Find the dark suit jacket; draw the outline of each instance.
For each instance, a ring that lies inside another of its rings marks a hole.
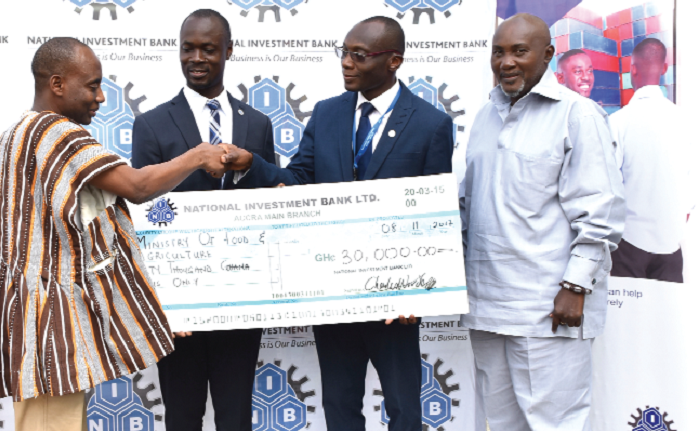
[[[286,168],[281,169],[255,154],[250,170],[239,184],[249,187],[267,187],[283,183],[287,185],[344,182],[353,181],[353,154],[352,141],[354,117],[358,94],[354,92],[347,92],[339,96],[317,103],[305,131],[297,153]],[[386,125],[366,172],[365,180],[419,176],[452,172],[451,160],[453,149],[453,123],[451,118],[411,92],[406,86],[401,83],[401,94]],[[395,131],[394,138],[388,135],[391,130]]]
[[[133,130],[132,165],[137,168],[169,161],[201,143],[201,137],[194,116],[182,90],[175,98],[135,118]],[[253,153],[270,164],[275,164],[273,128],[270,119],[265,115],[246,104],[235,99],[228,93],[233,113],[233,144]],[[214,178],[203,170],[196,170],[173,191],[204,191],[220,189],[220,179]],[[233,174],[229,171],[224,178],[224,189],[241,188],[249,188],[242,184],[233,185]]]

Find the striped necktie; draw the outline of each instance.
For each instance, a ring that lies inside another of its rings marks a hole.
[[[210,140],[209,140],[212,145],[217,145],[222,143],[220,132],[221,128],[220,121],[220,112],[221,106],[217,100],[213,99],[207,101],[206,105],[211,111],[211,115],[209,123],[210,136]],[[225,175],[221,179],[220,188],[223,189],[225,180]]]
[[[216,145],[221,143],[222,141],[220,133],[221,126],[220,123],[220,112],[221,106],[217,100],[213,99],[207,101],[206,105],[211,111],[211,115],[209,123],[210,137],[209,141],[212,145]]]

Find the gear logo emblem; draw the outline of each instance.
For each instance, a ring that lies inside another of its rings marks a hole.
[[[305,127],[303,122],[305,118],[310,116],[312,112],[302,112],[299,105],[308,99],[305,95],[297,99],[291,98],[291,93],[296,84],[291,83],[285,88],[278,84],[279,77],[274,75],[272,79],[267,78],[263,79],[259,76],[255,76],[255,84],[248,90],[242,83],[238,87],[243,95],[242,103],[248,103],[254,108],[270,117],[274,130],[275,151],[278,155],[290,158],[297,152]]]
[[[451,15],[450,9],[457,5],[461,5],[462,0],[384,0],[385,5],[398,11],[397,17],[402,20],[410,9],[413,13],[413,24],[419,24],[421,16],[425,13],[429,18],[430,24],[435,24],[435,10],[444,14],[445,18],[449,18]]]
[[[139,104],[147,99],[144,95],[136,99],[130,99],[130,92],[133,86],[130,82],[123,88],[116,84],[116,77],[112,75],[108,78],[103,78],[101,86],[105,99],[90,125],[83,126],[94,138],[109,150],[125,158],[130,159],[132,154],[132,132],[135,116],[140,115]]]
[[[148,209],[147,217],[148,221],[159,226],[167,226],[168,223],[172,223],[177,213],[175,212],[176,208],[170,199],[160,198]]]
[[[152,383],[144,388],[138,387],[138,383],[144,376],[139,372],[133,378],[123,377],[100,384],[87,393],[89,400],[87,408],[87,425],[89,430],[130,431],[134,430],[149,431],[155,430],[155,421],[162,422],[164,416],[155,414],[152,410],[154,406],[162,405],[162,399],[149,400],[146,395],[156,388]]]
[[[439,110],[448,114],[454,120],[458,117],[465,115],[465,110],[453,111],[452,104],[460,99],[457,94],[447,99],[444,94],[448,84],[442,84],[438,89],[432,84],[433,78],[428,76],[428,77],[415,80],[414,76],[409,78],[409,84],[408,88],[416,95],[434,106]],[[453,133],[455,148],[458,147],[457,136],[457,132],[462,132],[465,130],[464,126],[454,124],[454,129]]]
[[[309,380],[306,376],[298,380],[294,380],[293,376],[297,369],[293,364],[287,371],[281,368],[281,361],[265,364],[261,361],[255,374],[253,392],[252,421],[253,431],[299,431],[310,426],[307,417],[307,413],[314,413],[316,408],[305,404],[306,398],[315,396],[315,390],[303,391],[301,386]]]
[[[661,415],[659,407],[652,407],[646,406],[645,411],[637,407],[638,416],[631,415],[633,421],[627,423],[632,427],[632,431],[677,431],[672,428],[673,420],[667,421],[668,412],[665,412]]]
[[[446,381],[455,374],[451,369],[440,375],[440,368],[445,364],[439,357],[433,365],[427,361],[429,355],[422,353],[422,369],[421,392],[420,400],[422,408],[423,431],[428,431],[430,427],[440,431],[446,430],[443,425],[455,419],[452,413],[452,407],[459,407],[461,401],[453,398],[450,394],[454,391],[458,391],[460,387],[458,383],[450,384]],[[385,402],[383,399],[379,405],[374,407],[374,411],[380,412],[381,421],[382,425],[387,425],[390,421],[385,408]],[[379,390],[374,390],[372,395],[383,396],[383,392]]]
[[[281,21],[281,11],[284,10],[289,11],[292,17],[298,14],[296,7],[304,3],[308,3],[308,0],[227,0],[228,4],[237,6],[243,9],[240,14],[244,17],[247,17],[249,13],[253,8],[258,10],[258,22],[264,22],[268,12],[272,12],[276,23]]]
[[[134,10],[133,5],[138,0],[70,0],[70,2],[76,6],[75,11],[79,15],[88,4],[93,8],[93,14],[92,16],[93,20],[99,20],[101,17],[103,8],[107,10],[112,20],[117,20],[117,6],[128,11],[131,14]]]

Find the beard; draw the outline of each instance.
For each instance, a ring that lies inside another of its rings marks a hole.
[[[514,91],[509,92],[505,90],[502,86],[502,84],[500,87],[502,92],[507,96],[511,98],[516,98],[521,95],[521,94],[526,86],[526,82],[522,79],[522,83],[518,89]]]

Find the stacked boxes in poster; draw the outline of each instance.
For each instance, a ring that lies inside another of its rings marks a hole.
[[[661,87],[669,100],[675,101],[674,63],[673,16],[669,11],[663,12],[657,3],[649,2],[616,12],[604,17],[582,7],[575,7],[551,27],[552,40],[557,54],[549,66],[556,72],[559,58],[566,52],[573,49],[582,49],[589,57],[594,69],[595,79],[590,98],[600,103],[608,113],[614,112],[629,103],[634,93],[631,77],[632,62],[631,57],[634,48],[646,38],[655,38],[663,42],[668,51],[667,63],[668,69],[661,79]]]
[[[672,14],[661,14],[660,8],[654,3],[647,3],[617,12],[606,17],[605,20],[604,36],[617,41],[619,49],[619,64],[622,84],[621,97],[622,106],[628,104],[634,93],[631,77],[631,55],[635,47],[646,38],[655,38],[663,42],[668,51],[667,62],[669,66],[667,73],[662,77],[660,85],[664,88],[664,92],[669,99],[674,101],[674,58],[673,53],[674,45],[672,31]]]

